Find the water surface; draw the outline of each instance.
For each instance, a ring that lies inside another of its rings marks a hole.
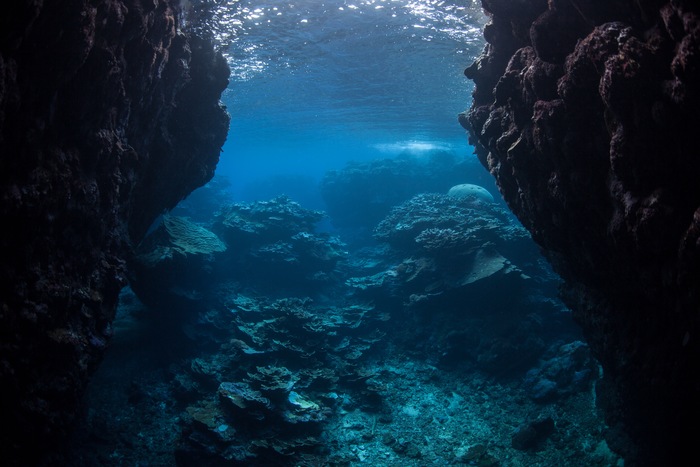
[[[225,51],[232,68],[231,83],[223,98],[232,118],[231,129],[217,173],[232,178],[235,190],[242,191],[247,185],[276,174],[287,176],[299,174],[318,179],[327,169],[341,167],[347,161],[390,157],[406,152],[420,156],[435,150],[447,150],[471,155],[464,131],[457,122],[457,114],[469,106],[471,85],[462,72],[481,51],[483,18],[477,1],[396,0],[324,1],[239,0],[222,9],[221,22],[231,43]]]

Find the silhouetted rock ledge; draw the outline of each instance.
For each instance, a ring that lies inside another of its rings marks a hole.
[[[476,83],[472,108],[459,119],[469,132],[481,161],[494,176],[507,203],[533,235],[565,282],[564,295],[585,331],[589,344],[604,368],[604,385],[598,388],[598,399],[610,424],[609,445],[625,455],[628,465],[686,465],[680,460],[695,457],[694,426],[699,415],[700,297],[700,162],[696,135],[700,124],[700,5],[697,1],[526,0],[482,0],[491,20],[483,32],[488,44],[478,60],[464,72]]]
[[[108,341],[119,291],[124,284],[125,266],[132,244],[138,243],[155,217],[212,178],[228,128],[229,116],[218,100],[228,82],[229,68],[210,43],[178,32],[177,0],[105,0],[100,2],[47,0],[36,2],[12,2],[4,7],[0,22],[0,216],[3,222],[0,238],[0,374],[2,427],[0,441],[2,462],[17,465],[59,464],[46,455],[62,444],[77,413],[82,392]]]

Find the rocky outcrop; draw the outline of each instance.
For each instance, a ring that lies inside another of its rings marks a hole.
[[[680,459],[695,449],[687,429],[697,419],[700,390],[697,375],[700,352],[698,305],[700,300],[700,168],[695,131],[700,122],[698,86],[700,75],[700,6],[690,1],[527,0],[521,1],[482,0],[491,20],[483,32],[488,44],[476,62],[464,72],[476,83],[472,108],[459,119],[470,134],[480,160],[495,177],[504,199],[532,234],[567,284],[564,293],[606,373],[598,394],[611,428],[609,443],[626,456],[629,465],[680,465]]]
[[[443,369],[471,366],[496,378],[507,380],[530,369],[552,342],[580,332],[573,323],[569,326],[561,321],[563,305],[550,299],[556,292],[557,279],[541,258],[525,229],[501,205],[473,196],[457,196],[435,193],[420,194],[397,206],[373,230],[382,247],[372,257],[382,260],[377,264],[366,263],[368,267],[349,271],[354,275],[345,281],[363,300],[379,304],[386,310],[401,310],[402,330],[398,325],[394,332],[404,344]],[[365,270],[371,275],[355,276]]]
[[[139,241],[155,217],[212,177],[228,127],[228,116],[218,100],[230,73],[224,59],[205,41],[178,32],[177,1],[107,0],[98,2],[49,0],[41,2],[14,2],[4,8],[0,24],[0,215],[4,222],[0,239],[0,384],[2,388],[2,458],[6,462],[35,466],[61,443],[76,414],[82,392],[109,339],[118,293],[124,284],[125,264],[131,245]]]
[[[419,158],[406,155],[401,155],[395,158],[380,159],[366,162],[350,162],[344,168],[327,172],[321,181],[320,187],[324,202],[334,226],[343,231],[346,235],[356,237],[359,243],[363,237],[371,237],[371,231],[390,211],[392,207],[403,202],[420,193],[447,191],[451,187],[464,181],[465,174],[471,173],[466,160],[448,152],[438,151],[426,154],[426,158]]]

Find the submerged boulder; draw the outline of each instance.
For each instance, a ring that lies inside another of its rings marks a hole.
[[[450,188],[447,194],[450,196],[461,198],[470,198],[493,203],[494,199],[490,192],[484,188],[480,186],[472,184],[459,184]]]

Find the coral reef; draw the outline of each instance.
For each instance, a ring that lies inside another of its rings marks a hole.
[[[240,203],[224,206],[212,221],[212,230],[229,245],[229,253],[225,261],[226,277],[232,276],[254,282],[260,291],[267,283],[266,292],[273,290],[282,295],[291,289],[295,294],[308,288],[313,289],[319,282],[323,282],[334,268],[336,263],[346,255],[345,246],[338,237],[316,231],[317,224],[326,216],[323,212],[306,209],[284,195],[271,200],[251,203]]]
[[[512,375],[531,366],[543,352],[546,338],[552,334],[543,323],[558,323],[562,309],[545,300],[534,313],[521,313],[530,307],[534,297],[553,293],[557,281],[540,262],[538,251],[534,248],[526,231],[499,205],[469,196],[463,197],[430,193],[418,195],[397,206],[376,227],[374,236],[392,247],[385,255],[384,270],[362,277],[352,277],[346,281],[360,296],[410,310],[404,318],[415,324],[407,328],[404,339],[419,343],[424,355],[431,355],[443,366],[471,364],[494,375]],[[508,294],[499,296],[495,291],[500,288],[508,288]],[[420,337],[411,332],[411,328],[423,330]],[[563,336],[563,327],[557,326],[557,333]]]
[[[388,214],[392,207],[405,201],[417,194],[427,192],[446,192],[450,187],[464,181],[464,174],[468,173],[468,161],[448,152],[434,152],[424,159],[408,156],[403,156],[360,163],[350,163],[344,169],[328,171],[321,181],[321,191],[328,213],[336,227],[344,230],[349,242],[357,237],[357,241],[362,242],[371,236],[371,229]]]
[[[491,18],[483,33],[488,43],[482,55],[464,73],[476,83],[472,108],[459,119],[468,130],[480,161],[492,172],[506,201],[567,283],[563,293],[583,328],[596,358],[602,362],[605,371],[599,399],[613,427],[610,443],[632,465],[676,464],[694,453],[694,442],[686,429],[700,414],[698,379],[694,377],[700,357],[698,303],[700,216],[699,166],[694,130],[698,125],[698,85],[699,11],[697,2],[660,0],[630,2],[537,0],[518,2],[482,1]]]
[[[110,465],[140,461],[183,465],[359,465],[369,462],[379,465],[441,465],[455,463],[499,466],[514,457],[525,463],[534,455],[543,463],[575,465],[570,461],[577,456],[589,463],[599,456],[588,449],[572,453],[571,440],[598,447],[603,427],[590,400],[597,370],[574,382],[576,372],[596,365],[586,358],[586,349],[562,304],[544,297],[557,282],[538,259],[537,250],[519,251],[527,246],[527,234],[498,204],[443,194],[421,194],[398,206],[377,227],[378,236],[388,242],[349,250],[340,258],[332,258],[323,271],[326,279],[313,281],[307,295],[299,294],[298,271],[313,271],[319,266],[313,254],[297,254],[293,280],[254,273],[255,269],[286,268],[286,255],[272,260],[258,253],[262,246],[290,241],[301,231],[332,251],[339,239],[315,233],[314,226],[324,213],[306,210],[286,197],[248,204],[224,205],[206,227],[171,216],[144,243],[142,267],[154,266],[140,278],[160,277],[158,257],[171,264],[168,255],[156,254],[176,245],[188,245],[192,232],[208,241],[196,243],[199,254],[184,255],[175,275],[189,285],[185,294],[177,295],[178,287],[149,287],[147,316],[152,317],[157,340],[182,350],[174,356],[165,351],[148,354],[162,372],[154,380],[153,371],[120,389],[106,377],[97,380],[90,396],[99,401],[83,428],[81,439],[92,439],[125,397],[129,419],[139,420],[102,444],[76,443],[76,459]],[[557,427],[533,443],[537,450],[512,447],[516,428],[534,414],[550,419]],[[558,383],[556,397],[538,400],[532,396],[532,379]],[[410,227],[411,241],[393,235],[399,223]],[[426,240],[449,229],[454,241]],[[520,251],[517,264],[506,258],[502,252]],[[154,454],[147,449],[158,440],[166,440]],[[223,252],[212,231],[228,244]],[[208,276],[201,264],[217,273]],[[115,353],[115,367],[123,366]]]
[[[356,305],[321,306],[308,299],[289,298],[272,301],[236,297],[227,307],[229,337],[218,351],[193,360],[190,371],[180,377],[179,384],[191,385],[185,380],[190,379],[200,384],[200,399],[186,409],[189,414],[198,414],[206,410],[215,423],[198,423],[195,416],[189,429],[185,431],[177,453],[179,460],[194,463],[205,454],[215,455],[218,461],[232,461],[228,453],[236,453],[237,461],[265,465],[282,462],[303,452],[315,452],[322,447],[322,427],[330,416],[343,404],[349,404],[349,394],[356,398],[353,404],[363,406],[361,394],[376,391],[368,381],[372,375],[363,363],[371,349],[383,336],[376,326],[383,324],[370,306],[361,307]],[[222,440],[222,433],[236,432],[235,438]],[[242,309],[235,304],[242,302],[247,304]],[[368,402],[375,398],[364,397]],[[250,301],[256,302],[250,309]]]
[[[609,452],[601,434],[604,427],[594,408],[590,383],[582,390],[566,393],[556,400],[532,402],[527,388],[518,379],[497,381],[479,372],[438,369],[411,347],[395,341],[394,330],[403,326],[401,314],[386,322],[368,321],[357,329],[359,338],[373,324],[384,326],[386,334],[353,361],[343,376],[334,371],[335,361],[324,362],[319,346],[312,358],[313,366],[305,364],[306,358],[285,359],[286,351],[277,350],[279,361],[269,364],[265,338],[253,346],[233,338],[227,347],[221,333],[220,348],[204,350],[199,357],[146,363],[143,373],[124,381],[124,365],[149,362],[156,353],[142,349],[154,338],[146,336],[136,344],[123,342],[131,353],[126,356],[114,351],[94,382],[88,431],[79,433],[83,443],[77,451],[85,464],[119,465],[149,462],[155,465],[318,465],[505,465],[615,465],[617,459]],[[235,320],[252,328],[276,315],[274,302],[238,297],[235,301],[243,306]],[[555,428],[523,451],[513,447],[513,437],[535,420],[550,418]],[[292,300],[296,309],[314,314],[323,310],[316,302]],[[352,326],[338,325],[326,330],[326,334],[351,332],[350,344],[355,341]],[[277,335],[293,339],[294,332],[285,332],[285,322],[275,322]],[[246,340],[256,331],[241,335],[234,328],[231,332]],[[329,352],[342,357],[342,344]],[[292,320],[294,330],[306,320]],[[231,311],[222,311],[221,316],[232,317]]]

